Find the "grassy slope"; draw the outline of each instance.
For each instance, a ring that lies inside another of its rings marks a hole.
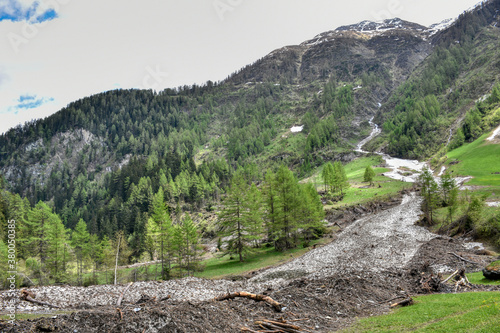
[[[416,297],[414,306],[397,309],[388,315],[363,319],[345,332],[461,332],[498,332],[500,325],[500,292],[479,292],[477,293],[449,294],[440,294]]]
[[[394,195],[406,186],[412,186],[407,183],[397,181],[381,175],[389,169],[376,166],[382,163],[379,156],[360,157],[344,166],[351,187],[346,192],[343,200],[326,206],[325,209],[338,208],[344,206],[348,206],[365,203],[376,199]],[[365,169],[369,165],[373,167],[376,175],[374,180],[375,186],[366,188],[368,183],[363,182],[363,178]],[[312,182],[318,189],[322,189],[324,185],[323,181],[321,177],[322,168],[319,168],[317,172],[311,177],[305,180],[307,182]]]
[[[458,176],[470,176],[475,177],[465,185],[484,187],[478,190],[483,193],[494,194],[490,199],[500,199],[500,174],[494,174],[500,171],[500,144],[495,144],[485,140],[492,134],[489,133],[482,136],[477,140],[471,143],[466,144],[452,151],[447,154],[448,158],[446,164],[452,174]],[[450,164],[456,161],[460,163],[451,166]]]
[[[255,249],[254,254],[248,256],[244,263],[240,263],[237,258],[230,260],[229,256],[211,258],[204,261],[205,267],[204,271],[195,274],[196,277],[214,279],[237,275],[243,275],[249,272],[266,267],[280,265],[304,254],[311,250],[313,247],[304,248],[300,246],[296,248],[285,252],[276,251],[274,248],[265,248]],[[327,242],[326,238],[321,240],[311,242],[312,245],[317,244],[323,244]]]

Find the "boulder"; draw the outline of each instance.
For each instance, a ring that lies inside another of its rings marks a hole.
[[[500,261],[498,261],[493,263],[488,266],[482,271],[485,278],[492,280],[500,280]]]

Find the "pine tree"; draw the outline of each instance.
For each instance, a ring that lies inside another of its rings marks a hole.
[[[334,164],[334,188],[336,188],[336,191],[340,191],[343,196],[344,192],[344,191],[350,187],[346,173],[344,168],[341,162],[337,160]]]
[[[422,195],[424,200],[423,205],[423,209],[426,216],[427,222],[431,226],[433,222],[433,213],[435,208],[436,208],[439,197],[438,186],[431,172],[427,167],[421,173],[419,177],[419,182],[421,186],[422,190]]]
[[[265,181],[263,187],[263,201],[265,209],[264,215],[265,227],[267,233],[267,237],[268,241],[274,240],[275,226],[275,220],[277,204],[276,191],[276,185],[275,174],[270,170],[268,170],[265,177]]]
[[[372,167],[371,166],[367,166],[364,173],[364,182],[369,182],[371,187],[372,185],[373,187],[373,182],[375,175],[375,173]]]
[[[199,239],[198,231],[196,226],[192,220],[189,214],[186,214],[182,221],[181,229],[181,233],[183,238],[184,254],[184,266],[186,267],[188,275],[190,274],[190,269],[193,274],[195,268],[198,257],[198,253]]]
[[[440,187],[443,198],[444,207],[449,205],[449,199],[451,191],[455,188],[456,188],[456,183],[453,177],[447,172],[440,178]]]
[[[93,283],[97,285],[96,271],[98,267],[98,266],[102,264],[104,260],[104,254],[102,244],[99,240],[98,236],[96,234],[92,234],[89,236],[88,247],[88,254],[92,262]]]
[[[253,182],[248,191],[246,201],[244,205],[247,211],[247,216],[249,227],[249,231],[254,242],[254,245],[257,249],[259,246],[259,241],[263,232],[263,225],[262,218],[263,220],[262,207],[262,195],[255,184]]]
[[[52,214],[52,216],[45,225],[46,231],[45,230],[46,246],[46,268],[56,280],[56,282],[62,282],[66,276],[66,265],[70,258],[69,239],[69,231],[64,226],[61,220],[56,214]]]
[[[37,257],[40,259],[39,282],[42,286],[44,282],[43,275],[45,272],[45,265],[48,257],[47,230],[49,224],[54,224],[53,221],[57,217],[46,204],[40,201],[28,214],[28,218],[26,222],[26,226],[30,233],[25,241],[27,253],[30,257]]]
[[[165,203],[162,190],[160,189],[153,197],[151,218],[156,223],[156,227],[160,248],[160,256],[162,271],[162,279],[170,279],[171,264],[170,259],[172,249],[172,222]]]
[[[219,215],[219,226],[222,231],[220,236],[227,239],[225,253],[231,255],[236,253],[239,257],[239,261],[243,262],[247,253],[250,252],[250,246],[254,239],[251,231],[253,226],[249,220],[246,207],[247,194],[249,187],[241,173],[237,173],[233,178],[230,188],[222,203],[223,207]]]
[[[299,186],[299,201],[300,205],[297,210],[298,220],[299,226],[304,237],[305,245],[308,245],[311,239],[318,236],[318,234],[324,226],[323,220],[324,218],[324,214],[323,205],[316,189],[313,184],[310,183]]]
[[[106,283],[111,283],[112,280],[108,279],[108,271],[113,267],[115,259],[115,250],[113,249],[113,245],[111,241],[106,234],[104,236],[101,241],[100,246],[103,258],[102,263],[104,267],[105,271],[105,277]]]
[[[325,192],[332,191],[333,191],[334,181],[334,174],[335,172],[333,164],[329,161],[328,163],[324,165],[322,172],[322,177],[325,187]]]
[[[175,223],[172,230],[172,259],[176,262],[179,272],[179,276],[183,277],[182,276],[183,263],[184,255],[185,248],[184,243],[183,231],[181,225]]]
[[[148,221],[146,228],[146,237],[145,244],[146,250],[149,254],[151,260],[155,260],[158,256],[159,242],[159,235],[160,229],[157,223],[151,218],[149,218]]]
[[[77,268],[78,282],[81,286],[83,282],[82,278],[83,274],[83,266],[85,258],[89,253],[89,243],[90,236],[87,229],[87,225],[83,219],[80,219],[71,235],[71,243],[75,251],[77,262]]]
[[[298,228],[296,210],[299,206],[298,193],[298,183],[292,172],[286,166],[282,165],[278,170],[276,174],[276,191],[277,205],[275,221],[275,229],[276,233],[275,238],[275,246],[277,250],[283,251],[295,247],[296,233]]]

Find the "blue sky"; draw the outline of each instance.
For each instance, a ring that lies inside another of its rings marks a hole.
[[[34,109],[39,107],[45,104],[46,103],[51,102],[55,99],[51,98],[39,97],[35,95],[24,95],[19,97],[18,102],[20,102],[16,105],[12,107],[11,111],[15,113],[20,112],[18,111],[25,110]]]
[[[45,117],[56,112],[77,99],[104,91],[120,88],[143,88],[157,90],[196,83],[201,84],[208,80],[219,81],[246,65],[252,63],[276,49],[288,45],[297,45],[323,32],[334,29],[339,26],[363,21],[397,17],[425,25],[456,17],[479,0],[354,0],[348,1],[326,0],[74,0],[0,0],[0,134],[9,128],[33,119]]]
[[[54,8],[50,8],[46,7],[38,1],[28,3],[16,0],[0,0],[0,22],[9,20],[10,21],[17,22],[24,21],[34,23],[41,23],[47,21],[53,20],[58,16]]]

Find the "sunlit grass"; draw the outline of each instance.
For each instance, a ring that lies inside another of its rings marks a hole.
[[[196,273],[195,276],[203,278],[220,278],[230,276],[241,275],[259,269],[284,263],[306,253],[312,249],[312,247],[304,248],[300,244],[297,248],[284,252],[280,252],[271,247],[268,248],[264,247],[259,249],[255,249],[255,252],[247,257],[243,263],[239,262],[237,255],[231,260],[228,256],[220,257],[216,256],[203,262],[205,268],[203,272]],[[311,242],[311,245],[326,243],[325,239],[322,240]]]
[[[398,309],[387,315],[362,319],[352,327],[342,332],[460,332],[497,332],[500,325],[500,292],[480,292],[476,293],[450,294],[443,294],[415,297],[415,305]]]
[[[473,178],[466,185],[487,187],[476,190],[480,193],[492,195],[493,193],[496,198],[500,198],[500,144],[494,144],[486,140],[490,133],[484,135],[474,142],[466,144],[452,151],[447,154],[448,158],[447,164],[451,173],[456,176],[472,176]],[[458,162],[457,164],[452,164]]]

